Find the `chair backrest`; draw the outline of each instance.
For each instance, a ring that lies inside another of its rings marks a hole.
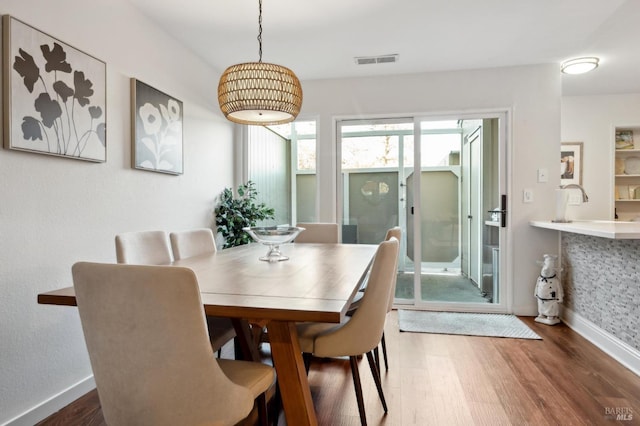
[[[401,243],[402,239],[402,232],[401,227],[397,226],[388,230],[386,234],[385,240],[390,240],[392,237],[397,239],[399,244]],[[393,281],[392,290],[389,299],[387,310],[389,313],[392,309],[395,296],[397,280],[397,274]],[[398,255],[399,257],[399,252]]]
[[[253,397],[249,390],[230,381],[222,371],[214,357],[208,338],[203,307],[195,274],[190,269],[177,267],[90,263],[81,262],[74,265],[72,270],[78,308],[102,409],[106,422],[113,425],[158,425],[233,424],[245,417],[253,407]]]
[[[386,233],[385,240],[389,240],[391,237],[395,237],[398,241],[400,244],[402,236],[402,232],[401,227],[397,226],[396,227],[390,228]]]
[[[216,251],[215,239],[212,230],[208,228],[202,228],[200,229],[196,229],[177,232],[172,232],[169,236],[174,259],[178,260],[207,253],[212,253]]]
[[[301,232],[295,239],[294,243],[339,243],[338,223],[299,223],[295,226],[305,228],[305,231]]]
[[[119,234],[115,237],[117,263],[151,265],[168,264],[173,260],[169,240],[165,231],[141,231],[139,232],[131,232]]]
[[[388,302],[396,277],[399,243],[393,236],[390,240],[380,243],[372,265],[368,284],[360,305],[348,322],[343,325],[336,330],[317,337],[314,343],[314,354],[318,356],[335,356],[358,355],[368,352],[377,346],[381,339],[386,318]]]

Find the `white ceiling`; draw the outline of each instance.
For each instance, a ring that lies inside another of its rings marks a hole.
[[[640,93],[640,0],[263,0],[263,61],[288,66],[303,80],[457,70],[549,63],[559,64],[566,59],[581,56],[599,56],[602,66],[587,75],[562,75],[562,90],[564,95]],[[128,0],[137,8],[220,72],[231,64],[258,60],[258,0]],[[399,53],[399,62],[392,64],[356,65],[353,57]]]

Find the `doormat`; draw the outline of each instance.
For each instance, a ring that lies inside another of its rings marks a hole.
[[[534,332],[523,322],[513,315],[503,314],[440,312],[409,310],[399,310],[398,315],[400,331],[445,334],[498,337],[529,339],[537,339],[542,340],[542,338]]]

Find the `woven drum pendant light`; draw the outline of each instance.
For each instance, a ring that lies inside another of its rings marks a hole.
[[[233,65],[227,68],[220,78],[218,89],[218,99],[221,110],[227,119],[240,124],[261,125],[268,125],[281,124],[293,121],[299,113],[302,102],[302,89],[298,79],[294,72],[283,66],[262,62],[262,0],[259,0],[259,61]]]

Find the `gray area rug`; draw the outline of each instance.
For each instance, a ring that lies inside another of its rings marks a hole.
[[[491,303],[490,299],[483,297],[478,287],[473,284],[469,279],[458,274],[436,274],[424,273],[420,275],[422,300],[450,302],[471,303]],[[405,299],[414,299],[414,293],[414,273],[398,273],[396,289],[396,298]]]
[[[514,315],[498,314],[440,312],[409,310],[399,310],[398,315],[400,331],[445,334],[517,338],[526,339],[542,339]]]

